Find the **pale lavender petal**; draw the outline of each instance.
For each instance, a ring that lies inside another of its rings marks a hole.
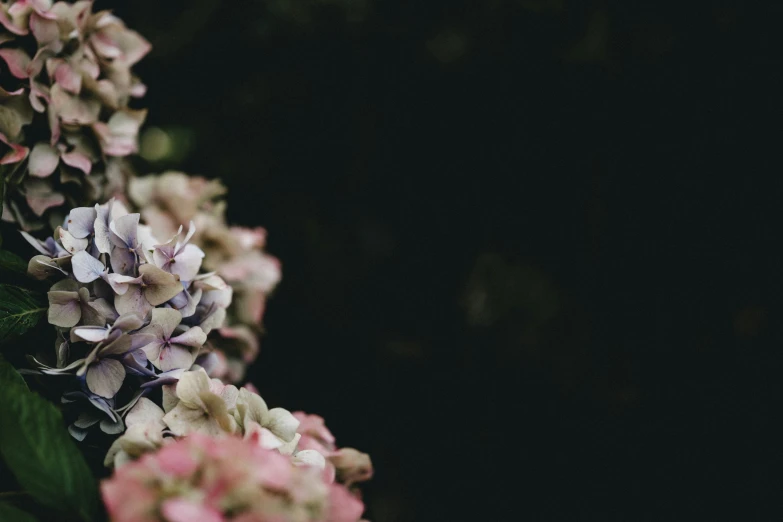
[[[176,298],[171,300],[170,304],[180,312],[183,318],[190,317],[194,315],[202,295],[202,289],[196,289],[196,291],[192,294],[186,290],[180,293]]]
[[[136,333],[130,335],[131,339],[131,350],[137,350],[154,342],[158,339],[155,335],[148,333]]]
[[[33,176],[43,178],[50,176],[54,171],[59,163],[59,154],[57,150],[49,144],[44,142],[36,143],[29,155],[28,172]]]
[[[109,217],[111,202],[105,207],[96,204],[95,208],[96,212],[96,218],[94,222],[95,239],[95,243],[101,253],[111,253],[112,245],[110,241]]]
[[[84,251],[79,251],[71,259],[73,273],[77,280],[83,283],[88,283],[100,278],[106,269],[106,268],[99,260],[93,257],[88,253]]]
[[[97,326],[82,326],[71,329],[71,337],[74,338],[95,343],[103,341],[106,337],[108,332],[108,328]]]
[[[121,362],[111,359],[104,359],[99,362],[90,366],[86,374],[86,384],[90,391],[101,397],[108,398],[114,397],[121,387],[123,383],[126,373]]]
[[[137,244],[137,230],[139,223],[140,214],[136,213],[120,217],[111,221],[109,227],[113,234],[110,234],[110,240],[117,246],[123,246],[127,248],[135,248]]]
[[[87,237],[94,232],[94,227],[96,216],[96,209],[89,207],[81,207],[72,209],[66,219],[67,230],[74,238],[83,239]]]
[[[198,273],[205,255],[201,249],[194,245],[187,244],[170,262],[169,267],[169,271],[174,274],[180,276],[181,281],[191,281]]]

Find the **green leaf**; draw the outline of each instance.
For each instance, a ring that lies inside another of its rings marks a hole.
[[[5,384],[6,379],[16,384],[9,386],[0,384],[0,453],[20,485],[39,503],[62,512],[77,515],[86,522],[94,520],[97,506],[97,486],[88,466],[65,427],[61,414],[53,404],[36,394],[18,385],[16,378],[7,376],[17,372],[6,362],[2,360],[0,374]]]
[[[0,519],[4,522],[36,522],[36,519],[31,515],[19,509],[8,503],[0,501]]]
[[[29,290],[9,285],[0,285],[0,342],[10,336],[21,334],[37,325],[47,308],[42,296]]]
[[[26,262],[18,256],[6,250],[0,250],[0,270],[17,274],[26,275],[28,262]]]
[[[28,390],[27,384],[22,377],[4,358],[0,353],[0,387],[5,388],[9,388],[13,387],[20,388],[23,390]]]

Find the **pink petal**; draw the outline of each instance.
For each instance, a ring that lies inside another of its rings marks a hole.
[[[204,522],[224,522],[225,520],[220,512],[211,507],[196,502],[178,498],[174,498],[165,501],[162,506],[162,511],[164,516],[168,522],[191,522],[195,521]]]
[[[73,152],[63,153],[61,157],[63,162],[67,165],[78,169],[82,171],[86,174],[90,174],[92,166],[92,163],[86,155],[75,151]]]
[[[56,82],[61,85],[63,89],[74,94],[78,94],[80,92],[82,84],[82,77],[80,73],[72,68],[67,62],[62,62],[57,68],[54,75]]]
[[[12,143],[8,140],[4,134],[0,133],[0,140],[12,149],[0,158],[0,165],[13,164],[23,160],[27,157],[29,151],[26,147]]]
[[[0,48],[0,56],[7,64],[10,72],[15,78],[24,79],[28,78],[28,73],[27,69],[30,64],[30,58],[27,53],[20,49],[8,48]]]

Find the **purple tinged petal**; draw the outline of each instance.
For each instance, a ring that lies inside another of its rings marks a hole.
[[[118,318],[118,314],[114,308],[106,299],[102,298],[98,298],[88,303],[90,307],[94,309],[101,317],[105,318],[106,322],[112,323]]]
[[[156,335],[149,333],[136,333],[130,335],[131,339],[131,350],[138,350],[156,341]],[[145,359],[146,361],[146,354]]]
[[[88,283],[93,281],[102,276],[106,269],[104,265],[98,260],[85,251],[80,251],[75,254],[71,260],[74,277],[79,281],[83,283]]]
[[[135,251],[124,246],[115,246],[111,250],[111,255],[110,260],[112,268],[116,274],[121,275],[131,276],[135,273],[138,260],[137,255]]]
[[[114,245],[119,247],[134,248],[137,246],[137,231],[141,214],[135,213],[133,214],[128,214],[112,220],[109,225],[111,232],[110,239]]]
[[[114,305],[117,311],[121,314],[136,313],[146,317],[153,307],[144,296],[139,285],[130,285],[127,292],[121,295],[116,295]]]
[[[121,387],[123,383],[126,373],[121,362],[111,359],[104,359],[95,364],[91,365],[87,371],[86,376],[86,383],[89,390],[97,395],[101,397],[110,398],[114,397]]]
[[[176,297],[184,297],[184,303],[179,300],[175,303],[174,299],[170,303],[181,313],[183,318],[190,317],[194,315],[203,293],[201,289],[197,289],[193,294],[185,290]]]
[[[160,356],[161,351],[164,346],[164,341],[156,340],[152,342],[141,348],[146,355],[147,359],[157,368],[160,369],[157,362]]]
[[[67,230],[74,238],[82,239],[86,238],[94,232],[94,225],[96,217],[96,212],[94,208],[88,207],[81,207],[72,209],[66,219]]]
[[[114,329],[118,329],[124,332],[127,332],[141,328],[144,324],[143,317],[135,313],[131,313],[129,314],[124,314],[118,318],[115,322],[112,327]]]
[[[44,142],[38,142],[33,148],[29,156],[28,170],[31,175],[36,177],[43,178],[50,176],[54,171],[59,163],[59,153],[55,148]]]

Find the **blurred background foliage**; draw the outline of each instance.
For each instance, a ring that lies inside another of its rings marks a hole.
[[[261,357],[250,375],[270,404],[322,413],[341,443],[371,452],[378,474],[366,490],[370,518],[376,522],[427,520],[767,520],[781,493],[781,293],[779,120],[783,109],[779,21],[783,8],[774,2],[627,2],[608,0],[430,0],[416,3],[373,0],[98,0],[151,40],[155,50],[137,68],[150,90],[144,102],[150,109],[138,169],[149,172],[177,169],[223,179],[229,187],[229,218],[235,223],[268,227],[270,251],[283,260],[284,281],[269,305]]]

